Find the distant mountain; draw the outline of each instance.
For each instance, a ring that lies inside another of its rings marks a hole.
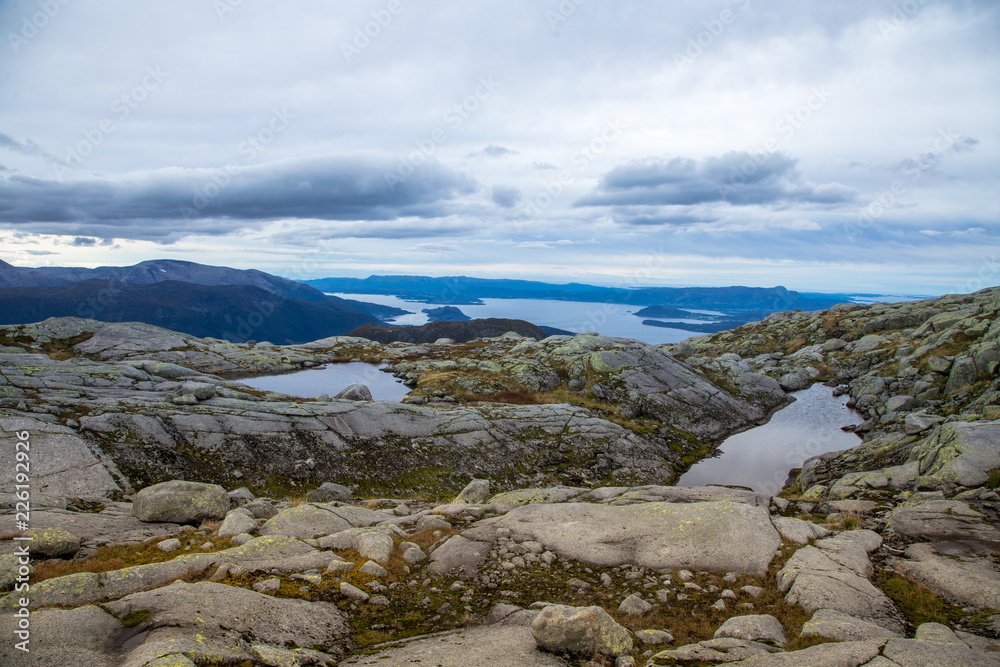
[[[511,331],[522,335],[540,340],[550,335],[570,333],[547,327],[540,327],[525,321],[496,318],[475,319],[468,322],[432,322],[421,326],[389,327],[374,325],[363,325],[349,334],[386,344],[398,341],[413,343],[431,343],[441,338],[450,338],[460,343],[480,338],[497,337]]]
[[[131,284],[110,280],[86,280],[70,285],[0,288],[0,324],[17,324],[41,321],[50,317],[75,316],[110,322],[143,322],[201,337],[211,337],[241,342],[251,339],[282,344],[304,343],[331,336],[345,334],[361,325],[378,323],[373,316],[341,300],[325,298],[319,301],[290,299],[253,285],[201,285],[173,280],[148,284]]]
[[[534,281],[481,279],[461,276],[439,278],[416,276],[371,276],[365,279],[343,278],[324,278],[305,282],[323,292],[391,295],[406,299],[436,304],[462,304],[479,303],[480,298],[521,298],[610,303],[645,306],[671,306],[679,308],[718,310],[732,313],[749,311],[820,310],[849,300],[846,295],[804,295],[783,287],[761,288],[736,286],[730,287],[650,288],[635,289],[603,287],[574,283],[560,285]]]
[[[131,284],[152,284],[167,281],[177,281],[208,286],[233,285],[250,285],[287,298],[303,301],[325,301],[331,298],[308,285],[255,270],[243,270],[175,260],[152,260],[125,267],[100,267],[92,269],[77,267],[54,267],[22,268],[0,261],[0,288],[68,285],[87,280],[108,280]]]

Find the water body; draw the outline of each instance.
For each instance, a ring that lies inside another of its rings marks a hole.
[[[461,305],[456,307],[473,319],[500,318],[524,320],[540,326],[549,326],[573,332],[595,331],[604,335],[635,339],[654,344],[674,343],[699,334],[683,330],[642,325],[643,318],[633,314],[644,306],[633,305],[533,299],[509,299],[483,298],[483,305]],[[428,322],[428,315],[419,311],[434,306],[421,302],[407,301],[394,296],[362,294],[337,294],[338,297],[392,306],[416,312],[410,315],[400,316],[391,322],[396,325],[422,325]],[[672,321],[695,323],[706,323],[710,320],[693,320],[663,319],[664,323]],[[702,314],[721,315],[718,311],[699,311],[693,311]]]
[[[729,437],[720,446],[721,454],[716,457],[702,460],[690,468],[677,482],[677,486],[697,486],[709,484],[727,484],[744,486],[773,495],[781,490],[790,470],[799,467],[808,458],[828,452],[841,451],[858,445],[861,441],[857,435],[842,431],[840,427],[849,424],[859,424],[862,420],[858,414],[845,407],[849,396],[833,397],[831,388],[815,383],[810,389],[792,393],[796,401],[774,414],[768,423]]]
[[[390,401],[399,401],[411,390],[390,374],[379,370],[380,366],[361,362],[348,363],[330,364],[322,367],[278,375],[264,376],[239,380],[244,384],[261,390],[282,393],[305,398],[312,398],[322,394],[333,396],[352,384],[363,384],[368,386],[375,400]]]

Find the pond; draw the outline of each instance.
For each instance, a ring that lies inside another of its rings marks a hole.
[[[244,384],[261,390],[282,393],[305,398],[313,398],[323,393],[333,397],[351,384],[364,384],[369,388],[375,400],[388,401],[399,401],[411,390],[391,374],[380,370],[380,366],[361,362],[348,363],[329,364],[325,366],[286,374],[254,377],[239,380]]]
[[[721,453],[715,457],[702,460],[691,467],[677,482],[677,486],[699,486],[709,484],[739,485],[772,495],[780,492],[791,469],[800,467],[806,459],[820,454],[848,449],[862,443],[858,435],[840,430],[841,426],[861,423],[861,416],[845,407],[849,396],[833,397],[831,388],[815,383],[810,389],[792,393],[796,401],[774,414],[768,423],[731,436],[720,445]]]

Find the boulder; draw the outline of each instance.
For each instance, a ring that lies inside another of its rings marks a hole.
[[[985,484],[989,478],[989,471],[1000,466],[1000,421],[983,421],[965,422],[960,421],[945,423],[931,435],[915,444],[910,454],[910,461],[919,461],[921,486],[935,488],[941,485],[951,485],[967,487],[976,487]]]
[[[885,404],[885,411],[889,413],[896,412],[902,412],[910,410],[915,406],[917,400],[913,397],[908,395],[898,395],[888,399]]]
[[[596,654],[615,657],[629,654],[634,646],[627,630],[616,622],[603,608],[595,606],[581,608],[562,605],[551,605],[544,608],[532,623],[532,634],[539,647],[547,651],[558,654],[568,654],[583,657],[591,657]]]
[[[229,496],[223,487],[212,484],[174,480],[146,487],[136,494],[132,508],[132,515],[144,522],[165,522],[183,524],[198,524],[204,521],[222,520],[229,510],[230,504]]]
[[[506,528],[523,541],[532,540],[560,556],[595,566],[608,567],[631,564],[652,569],[692,567],[705,570],[763,575],[780,544],[780,537],[771,522],[767,509],[738,502],[714,501],[687,503],[653,502],[617,506],[582,503],[534,504],[516,508],[486,527],[467,530],[466,536],[487,539],[499,529]]]
[[[274,535],[280,535],[303,539],[313,538],[317,536],[337,533],[350,528],[351,524],[342,517],[329,510],[310,503],[305,503],[282,511],[263,524],[258,532],[261,536]]]
[[[199,401],[208,400],[215,396],[216,392],[216,385],[202,382],[188,381],[183,383],[179,391],[180,395],[189,395],[193,396]]]
[[[490,497],[490,481],[481,479],[473,479],[459,494],[452,502],[455,504],[482,504],[487,502]]]
[[[28,544],[29,553],[34,557],[53,558],[65,558],[73,556],[81,547],[80,539],[75,535],[64,529],[56,527],[49,528],[38,528],[27,531],[24,535],[33,538]]]
[[[764,614],[733,617],[729,618],[715,631],[713,638],[727,637],[751,641],[766,641],[781,646],[785,645],[787,640],[784,630],[778,619],[773,616]]]
[[[345,486],[334,483],[327,482],[322,484],[319,488],[311,490],[307,493],[307,501],[312,503],[349,502],[351,498],[352,494],[351,490]]]
[[[354,384],[349,386],[336,395],[335,398],[343,400],[371,402],[373,399],[370,389],[366,385],[360,384]]]
[[[618,607],[618,611],[623,614],[631,616],[640,616],[645,614],[653,609],[653,605],[646,601],[636,594],[633,594],[624,599]]]
[[[238,508],[227,513],[226,517],[218,531],[220,537],[234,536],[243,533],[252,533],[257,527],[256,521],[252,513],[247,510],[242,508]]]
[[[473,578],[489,553],[490,547],[489,543],[472,540],[460,535],[454,535],[432,552],[428,569],[434,573],[444,575],[453,575],[463,579]]]
[[[783,538],[801,544],[805,544],[814,539],[826,537],[831,534],[829,530],[812,522],[794,518],[784,517],[774,517],[771,521]]]
[[[374,531],[369,531],[359,536],[354,543],[354,547],[358,554],[364,558],[383,563],[388,562],[394,549],[394,543],[391,537],[383,533]]]

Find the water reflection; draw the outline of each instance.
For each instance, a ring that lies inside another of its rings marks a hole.
[[[257,377],[240,380],[244,384],[262,390],[282,393],[305,398],[311,398],[323,394],[334,396],[351,384],[363,384],[368,386],[375,400],[392,401],[399,401],[411,390],[390,374],[379,370],[379,366],[362,362],[348,362],[350,363],[330,364],[323,367],[279,375]]]
[[[816,383],[809,389],[793,393],[796,401],[775,414],[768,423],[729,437],[720,445],[721,453],[718,457],[702,460],[691,467],[677,482],[677,486],[698,486],[708,484],[727,484],[744,486],[773,495],[781,490],[790,470],[799,467],[808,458],[828,452],[841,451],[858,445],[862,441],[855,434],[842,431],[841,426],[860,423],[862,418],[858,414],[846,408],[847,396],[834,397],[830,388]]]

